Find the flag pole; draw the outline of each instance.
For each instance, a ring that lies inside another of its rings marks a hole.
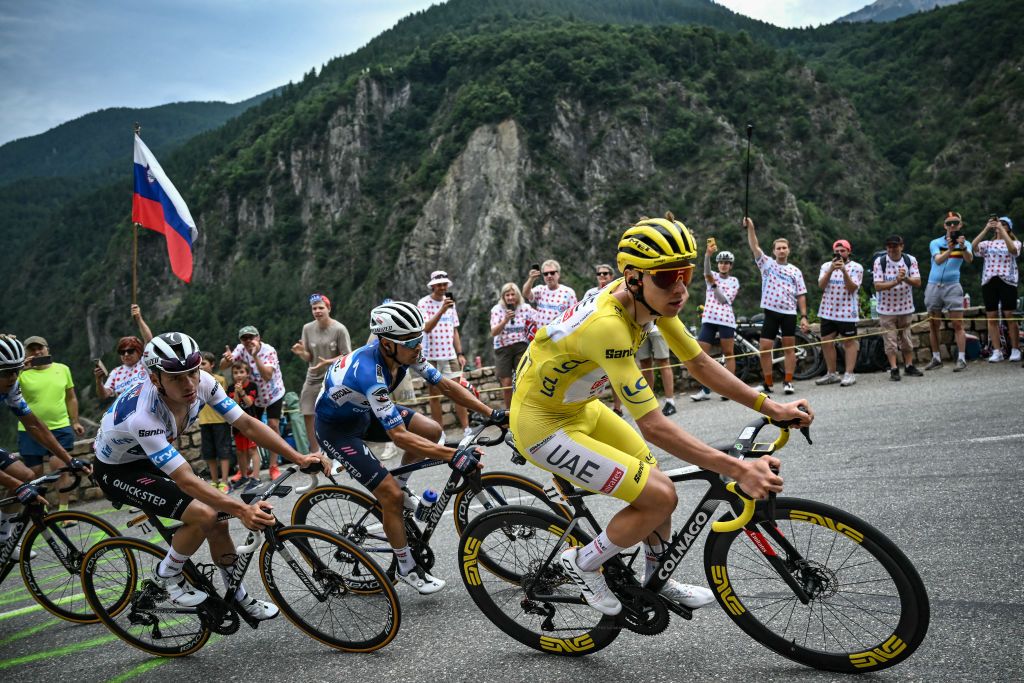
[[[133,221],[133,236],[132,259],[132,283],[131,302],[133,306],[137,304],[137,265],[138,243],[138,230],[139,224]],[[137,137],[141,132],[141,126],[138,122],[134,122],[134,133]]]

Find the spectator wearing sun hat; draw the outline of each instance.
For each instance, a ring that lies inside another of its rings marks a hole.
[[[1019,274],[1016,261],[1021,252],[1022,243],[1014,234],[1012,221],[1009,216],[998,217],[992,215],[981,232],[971,243],[977,256],[984,259],[982,278],[982,291],[989,335],[994,350],[988,362],[999,362],[1005,359],[1017,363],[1022,359],[1019,347],[1019,326],[1016,315]],[[1001,347],[999,328],[1000,308],[1002,318],[1007,319],[1007,335],[1010,348],[1004,351]],[[985,239],[991,230],[992,237]]]
[[[333,361],[351,352],[351,342],[349,332],[343,324],[331,317],[331,302],[327,296],[319,293],[315,293],[309,296],[309,303],[314,320],[305,324],[302,329],[300,340],[291,346],[291,351],[308,363],[307,373],[300,395],[300,408],[306,427],[306,433],[312,437],[314,433],[315,403],[325,375]],[[309,438],[310,453],[320,450],[316,438]]]
[[[278,354],[274,347],[262,341],[259,331],[255,326],[245,325],[238,332],[239,342],[233,350],[226,347],[220,364],[221,368],[227,370],[236,360],[249,364],[251,377],[257,388],[254,417],[261,419],[265,411],[267,424],[275,433],[279,433],[285,390]],[[278,475],[277,454],[271,454],[269,474],[272,480]]]
[[[422,349],[423,358],[438,369],[444,377],[458,381],[461,377],[465,359],[458,329],[460,323],[455,304],[455,297],[447,290],[453,285],[445,271],[437,270],[432,272],[427,285],[432,292],[418,301],[417,306],[423,314],[425,334]],[[440,400],[433,397],[430,401],[431,417],[443,428],[443,420]],[[468,430],[468,414],[464,407],[455,405],[456,416],[464,431]],[[442,393],[433,385],[429,385],[429,395],[440,397]]]
[[[815,382],[820,385],[838,383],[845,388],[857,382],[854,372],[858,348],[856,337],[859,317],[858,292],[863,280],[864,268],[850,259],[852,250],[849,240],[839,239],[833,243],[833,258],[820,267],[818,284],[823,293],[819,311],[821,339],[824,343],[822,349],[826,364],[827,374]],[[841,336],[844,351],[845,371],[841,380],[837,372],[837,356],[833,340]]]

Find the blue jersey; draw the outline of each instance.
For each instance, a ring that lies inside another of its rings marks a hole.
[[[404,378],[408,368],[401,365],[393,376],[382,356],[378,340],[369,343],[334,362],[325,376],[315,407],[316,419],[353,432],[362,432],[369,424],[371,415],[376,418],[387,431],[403,423],[400,413],[391,398],[391,392]],[[410,368],[431,384],[438,384],[442,378],[441,372],[421,359]]]
[[[16,382],[8,394],[0,393],[0,405],[6,405],[16,417],[24,417],[32,412],[23,397],[20,386],[20,382]]]
[[[958,248],[950,251],[950,256],[944,263],[937,265],[934,258],[939,254],[949,250],[946,236],[942,236],[931,241],[929,246],[932,262],[928,280],[929,283],[950,284],[960,283],[960,269],[964,262],[963,251]],[[973,255],[971,242],[965,240],[965,250]]]

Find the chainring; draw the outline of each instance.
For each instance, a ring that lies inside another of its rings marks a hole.
[[[237,632],[240,626],[240,620],[236,611],[217,598],[210,596],[207,600],[200,604],[197,609],[201,622],[213,632],[223,635],[229,635]]]
[[[412,553],[418,565],[426,571],[429,572],[434,565],[435,561],[434,551],[429,546],[421,542],[414,545],[412,549]]]
[[[656,593],[638,586],[625,586],[618,591],[623,603],[623,610],[619,616],[619,620],[625,628],[638,634],[650,636],[662,633],[668,626],[670,619],[669,612]]]

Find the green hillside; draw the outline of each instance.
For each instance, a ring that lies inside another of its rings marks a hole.
[[[141,298],[154,329],[186,328],[208,347],[220,348],[242,323],[255,322],[274,346],[287,350],[307,316],[305,294],[321,288],[334,296],[336,316],[361,340],[367,309],[386,295],[415,299],[423,294],[421,271],[442,254],[468,297],[460,299],[465,331],[477,353],[487,349],[483,329],[494,286],[507,279],[520,280],[528,264],[548,255],[561,259],[567,281],[579,289],[590,286],[591,263],[611,259],[610,241],[630,219],[671,208],[703,238],[712,234],[741,255],[746,251],[741,232],[743,126],[755,123],[752,211],[766,238],[785,234],[794,239],[794,259],[812,279],[835,237],[849,237],[862,263],[895,230],[908,237],[909,251],[926,260],[926,242],[939,233],[938,217],[948,206],[963,210],[971,236],[991,210],[1024,217],[1021,155],[1024,48],[1010,36],[1024,11],[1014,0],[976,0],[882,25],[842,25],[786,32],[739,16],[707,1],[568,2],[454,0],[406,19],[360,49],[160,158],[201,226],[195,280],[186,287],[171,277],[161,237],[142,235]],[[53,216],[32,204],[44,184],[24,179],[0,189],[0,209],[14,218],[0,223],[0,235],[14,257],[0,264],[4,281],[33,283],[25,294],[4,302],[3,325],[20,335],[44,334],[70,363],[80,384],[89,382],[87,359],[128,329],[130,176],[117,181],[99,188],[60,184],[69,201]],[[473,179],[499,171],[478,165],[502,140],[518,155],[508,164],[515,195],[505,199]],[[474,221],[448,243],[432,243],[430,230],[454,205]],[[752,263],[741,258],[741,310],[752,311],[758,302]],[[297,387],[301,365],[285,351],[287,380]],[[155,140],[158,126],[144,119],[146,141]],[[977,295],[978,268],[964,276]],[[986,33],[967,29],[980,20],[992,29]],[[441,204],[456,191],[468,202]]]

